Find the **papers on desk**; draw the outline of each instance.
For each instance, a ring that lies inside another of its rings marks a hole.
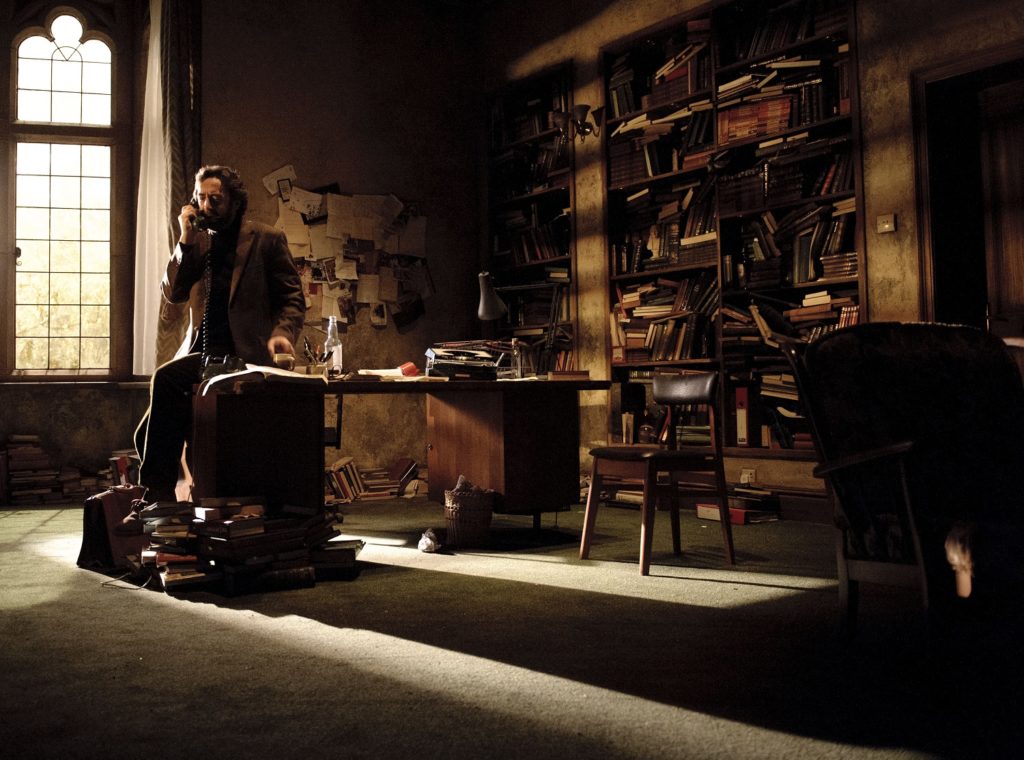
[[[208,391],[215,386],[219,387],[226,383],[240,381],[260,379],[271,381],[296,382],[304,384],[322,385],[327,383],[327,379],[323,373],[309,374],[287,370],[275,366],[247,364],[245,370],[218,375],[201,383],[198,393],[204,397]]]

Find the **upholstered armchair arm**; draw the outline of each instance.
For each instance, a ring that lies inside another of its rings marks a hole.
[[[822,478],[851,467],[861,466],[881,461],[886,459],[902,457],[915,446],[911,440],[901,442],[860,452],[822,463],[813,470],[813,476]]]

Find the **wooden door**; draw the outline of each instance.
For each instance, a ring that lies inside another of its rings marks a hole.
[[[1024,165],[1024,80],[1017,80],[982,90],[978,95],[982,119],[981,140],[983,185],[985,198],[985,224],[989,327],[995,334],[1003,336],[1024,336],[1024,174],[1021,170]]]

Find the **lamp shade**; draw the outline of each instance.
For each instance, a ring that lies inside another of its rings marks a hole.
[[[507,307],[498,295],[493,286],[489,272],[480,272],[478,276],[480,293],[480,299],[478,309],[478,318],[482,320],[493,320],[498,319],[507,313]]]

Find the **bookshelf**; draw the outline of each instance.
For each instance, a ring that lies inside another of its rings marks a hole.
[[[570,67],[566,64],[510,84],[491,97],[487,219],[489,240],[487,265],[499,294],[508,307],[508,314],[496,326],[500,338],[520,340],[525,370],[538,373],[575,368],[576,314],[574,220],[573,142],[570,136],[555,128],[551,113],[572,111]]]
[[[657,371],[711,368],[722,372],[723,433],[727,454],[801,459],[814,456],[791,377],[773,336],[805,340],[861,318],[863,257],[858,142],[854,120],[853,45],[847,0],[778,0],[766,3],[724,2],[672,20],[601,52],[609,118],[604,137],[607,183],[611,371],[621,390],[613,395],[612,432],[618,439],[620,412],[643,413],[647,400],[636,388]]]

